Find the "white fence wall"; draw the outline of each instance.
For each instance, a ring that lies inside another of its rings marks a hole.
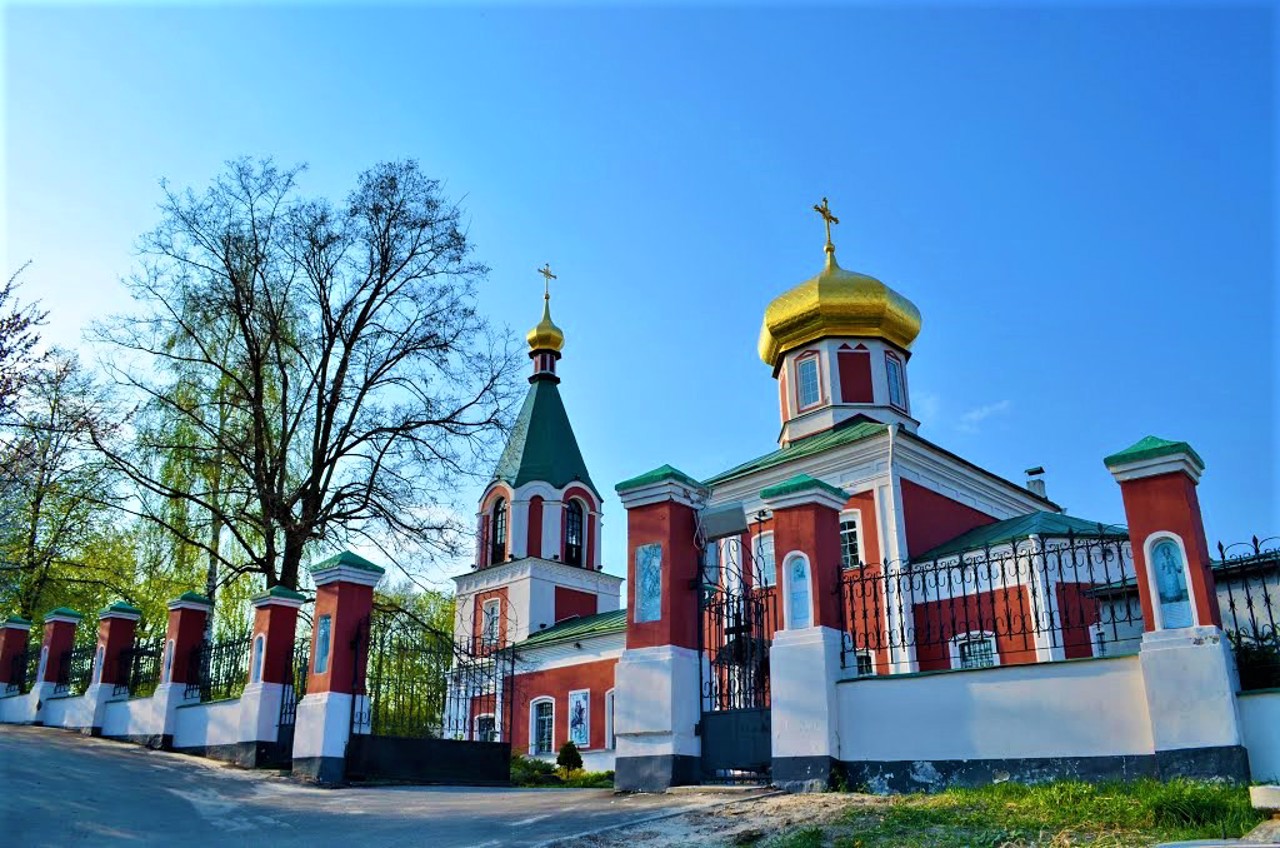
[[[241,699],[235,699],[208,703],[189,704],[177,707],[173,743],[174,749],[200,748],[234,744],[240,741]]]
[[[1261,691],[1241,693],[1238,700],[1244,742],[1249,754],[1251,775],[1254,781],[1280,782],[1280,690],[1265,690]]]
[[[97,701],[85,695],[71,697],[52,697],[45,701],[41,714],[41,720],[46,726],[73,729],[91,728],[94,724]]]
[[[103,737],[135,739],[143,737],[160,736],[164,732],[166,708],[165,702],[156,697],[112,701],[105,705],[102,732]]]

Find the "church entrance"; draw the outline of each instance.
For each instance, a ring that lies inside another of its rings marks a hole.
[[[772,763],[769,667],[769,645],[777,623],[776,587],[758,584],[747,571],[737,538],[708,543],[704,554],[700,609],[701,679],[702,714],[699,729],[704,782],[759,782],[768,780]]]
[[[514,654],[511,649],[487,644],[471,646],[455,644],[452,634],[438,631],[408,614],[375,611],[356,637],[356,693],[346,760],[347,777],[352,780],[399,780],[422,783],[501,784],[509,783],[511,753],[510,732],[513,711],[511,701]]]

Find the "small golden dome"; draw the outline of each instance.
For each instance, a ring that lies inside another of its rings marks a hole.
[[[833,248],[828,242],[826,265],[820,274],[776,297],[766,309],[759,341],[759,352],[762,359],[775,369],[788,351],[825,337],[842,336],[882,338],[904,349],[908,349],[921,330],[921,314],[914,304],[879,280],[869,276],[844,270],[836,262]]]
[[[544,311],[541,321],[527,333],[527,340],[531,350],[549,350],[559,353],[564,345],[564,333],[552,320],[549,311],[549,295],[544,295]]]

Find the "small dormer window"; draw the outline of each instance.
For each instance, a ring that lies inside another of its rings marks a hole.
[[[886,369],[887,373],[890,404],[895,408],[906,411],[905,395],[904,376],[902,360],[894,353],[886,351]]]
[[[817,353],[806,355],[798,360],[796,364],[798,404],[801,411],[817,405],[821,399],[819,364]]]

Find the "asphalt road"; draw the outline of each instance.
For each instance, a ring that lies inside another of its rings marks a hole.
[[[435,787],[388,787],[327,790],[302,785],[274,774],[236,769],[199,758],[159,752],[46,728],[0,726],[0,844],[35,848],[76,844],[144,846],[148,845],[403,846],[438,848],[527,846],[669,813],[722,803],[725,799],[698,795],[615,795],[609,790],[515,789]]]

